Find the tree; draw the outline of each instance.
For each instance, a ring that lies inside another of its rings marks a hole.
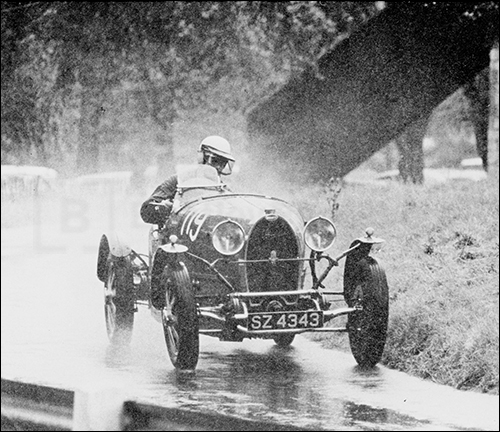
[[[271,152],[266,158],[284,154],[296,165],[284,172],[303,173],[307,179],[315,181],[344,176],[401,134],[418,120],[429,117],[434,108],[457,89],[469,82],[489,64],[489,52],[498,32],[498,3],[443,3],[391,2],[387,8],[317,61],[317,68],[306,71],[252,111],[247,119],[253,143],[264,143]],[[413,154],[405,154],[402,168],[409,171],[407,178],[419,182],[422,177],[422,130],[418,134],[414,131],[403,136],[405,143],[399,148],[414,150]]]
[[[189,118],[196,111],[249,113],[255,106],[305,71],[313,78],[322,78],[318,60],[355,28],[376,14],[378,2],[297,2],[36,2],[30,3],[2,2],[2,156],[23,147],[28,151],[34,150],[39,162],[45,163],[62,149],[74,149],[59,135],[74,122],[78,127],[77,162],[83,171],[98,169],[98,162],[114,133],[126,138],[130,122],[111,117],[112,103],[125,109],[131,117],[155,126],[155,144],[166,160],[171,159],[173,123],[182,118]],[[464,7],[465,3],[451,3],[442,12],[450,14]],[[415,2],[406,2],[400,6],[415,14]],[[467,9],[479,15],[485,11],[477,3]],[[111,150],[118,155],[122,144],[117,138]]]
[[[103,107],[111,91],[121,88],[140,96],[152,119],[168,135],[175,117],[188,113],[192,107],[203,105],[212,110],[229,109],[247,109],[307,66],[313,65],[322,52],[334,43],[341,32],[346,32],[356,20],[365,19],[374,8],[373,3],[346,2],[204,2],[40,2],[22,5],[12,2],[2,2],[2,49],[2,68],[4,64],[4,51],[9,60],[6,65],[24,63],[27,69],[35,69],[36,58],[23,58],[22,53],[28,46],[37,45],[50,54],[56,75],[47,80],[43,97],[62,111],[65,103],[74,104],[75,97],[80,107],[78,159],[82,169],[96,168],[100,142],[99,126],[103,118]],[[232,94],[214,103],[209,97],[214,86],[232,81],[241,84],[232,88]],[[14,126],[2,131],[2,138],[18,141]],[[2,84],[8,82],[19,69],[14,66],[6,76],[2,70]],[[2,104],[2,117],[8,119],[13,107],[9,104]],[[169,144],[169,139],[164,136],[158,140]]]

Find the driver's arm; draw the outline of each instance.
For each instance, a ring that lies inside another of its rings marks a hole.
[[[152,195],[143,203],[140,210],[140,214],[143,221],[147,223],[162,225],[171,212],[172,204],[174,198],[177,190],[177,176],[173,175],[156,188]],[[158,203],[163,203],[162,205],[158,205]]]

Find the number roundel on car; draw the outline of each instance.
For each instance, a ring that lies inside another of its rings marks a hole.
[[[237,223],[230,220],[225,220],[216,225],[212,233],[212,242],[215,249],[220,253],[224,255],[233,255],[239,252],[242,248],[245,242],[245,234],[243,228]]]

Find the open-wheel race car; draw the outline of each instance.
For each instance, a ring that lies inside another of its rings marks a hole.
[[[99,246],[97,264],[97,277],[104,285],[105,315],[106,329],[111,343],[128,343],[131,339],[135,314],[141,305],[146,305],[156,320],[162,324],[168,354],[173,365],[180,371],[195,370],[200,356],[199,334],[216,337],[223,341],[242,341],[246,338],[272,339],[280,346],[289,346],[297,334],[305,332],[347,332],[353,356],[361,367],[372,367],[380,361],[385,346],[389,310],[388,287],[384,270],[370,254],[384,241],[373,236],[373,229],[367,228],[364,236],[354,240],[347,249],[334,258],[324,252],[332,247],[336,237],[336,229],[332,221],[320,215],[306,222],[297,209],[281,199],[255,194],[230,192],[219,180],[215,170],[207,165],[200,165],[191,171],[179,174],[177,194],[170,215],[162,226],[152,225],[149,234],[149,254],[140,254],[114,235],[102,235]],[[328,274],[345,257],[343,289],[331,290],[323,285]],[[342,326],[325,325],[336,318],[348,315]],[[333,299],[340,296],[342,307],[334,307]]]

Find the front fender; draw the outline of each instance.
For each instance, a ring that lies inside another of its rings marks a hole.
[[[131,254],[132,249],[126,242],[122,236],[116,233],[112,233],[109,238],[110,253],[113,257],[122,258],[127,256]]]
[[[176,253],[171,253],[164,250],[163,248],[159,247],[154,256],[151,271],[151,280],[150,284],[152,305],[157,309],[162,309],[165,305],[165,296],[164,277],[169,275],[164,272],[169,269],[171,270],[176,269],[185,268],[184,263],[178,259],[182,256],[182,254]]]
[[[370,227],[365,230],[366,236],[360,237],[356,239],[351,243],[350,248],[357,246],[356,249],[349,253],[348,257],[350,257],[352,261],[357,261],[368,256],[374,246],[380,248],[381,244],[385,242],[385,240],[373,236],[374,232],[373,228]]]
[[[108,266],[109,260],[116,258],[123,258],[129,256],[132,250],[118,234],[114,233],[109,236],[102,234],[99,245],[97,263],[97,277],[102,282],[106,282],[108,275]]]
[[[99,245],[97,263],[97,276],[100,281],[104,283],[107,279],[108,273],[108,260],[110,253],[109,241],[106,235],[102,235]]]
[[[375,259],[369,256],[373,247],[379,247],[385,240],[373,236],[374,231],[373,228],[366,228],[366,236],[355,239],[350,245],[350,249],[356,247],[347,255],[344,270],[344,295],[346,302],[350,305],[351,298],[353,290],[358,280],[362,276],[360,273],[363,267],[362,263],[366,261],[378,263]]]

